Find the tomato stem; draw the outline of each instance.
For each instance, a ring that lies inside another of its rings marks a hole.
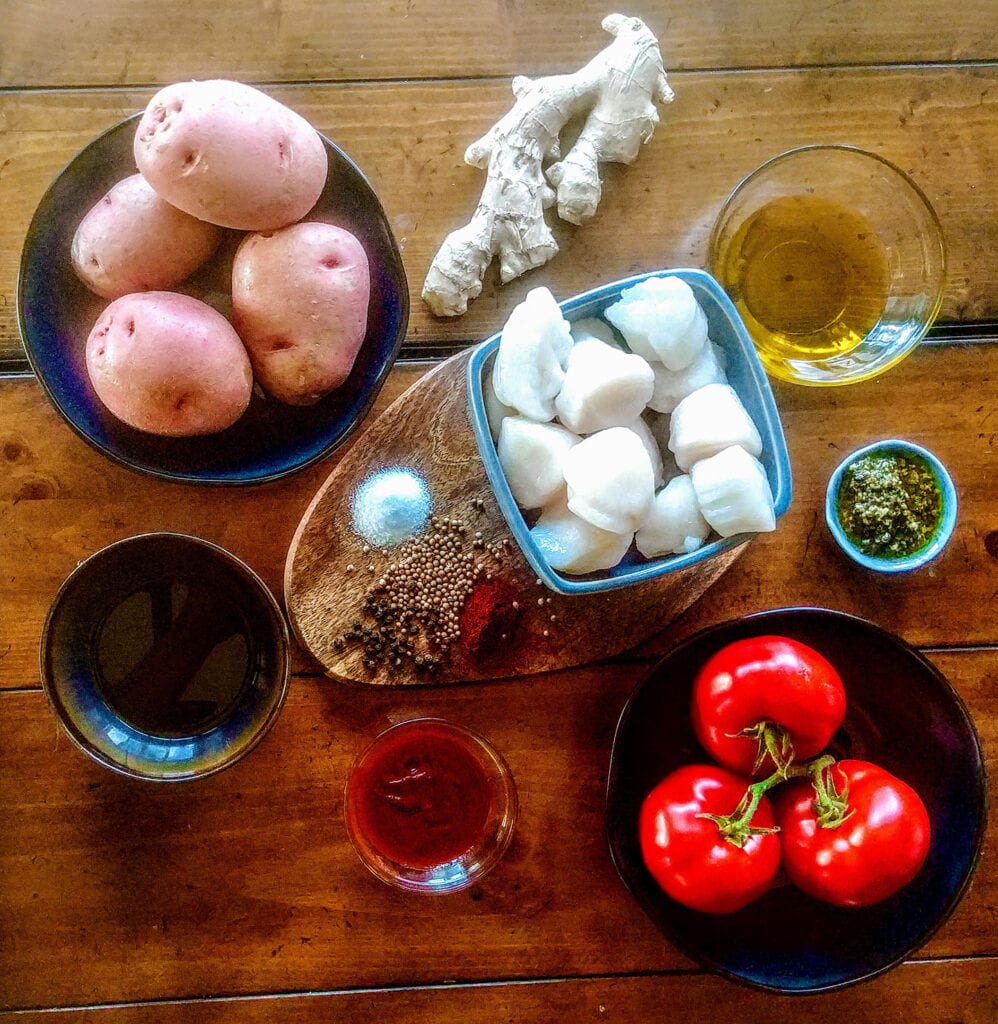
[[[801,765],[787,764],[766,778],[750,784],[739,803],[730,815],[716,815],[703,812],[697,815],[715,822],[722,837],[736,847],[743,849],[751,836],[779,832],[777,827],[759,827],[750,824],[764,794],[770,789],[790,778],[812,776],[816,788],[821,785],[830,805],[834,799],[840,799],[836,793],[829,772],[830,796],[825,782],[821,779],[822,773],[836,761],[831,755],[823,755]]]
[[[753,775],[761,768],[768,755],[778,774],[785,778],[795,756],[795,749],[790,735],[786,729],[771,720],[764,719],[734,735],[754,739],[757,744],[757,753],[752,769]]]
[[[838,828],[853,812],[848,806],[848,780],[844,784],[841,793],[837,790],[831,768],[835,761],[831,758],[824,764],[818,763],[825,759],[819,758],[808,767],[811,775],[815,794],[813,805],[816,819],[821,828]]]

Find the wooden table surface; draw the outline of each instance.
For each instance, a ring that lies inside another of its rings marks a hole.
[[[946,231],[950,269],[939,337],[879,380],[833,391],[775,385],[794,471],[794,502],[776,533],[757,538],[734,567],[677,621],[656,623],[653,639],[600,665],[493,683],[399,690],[346,686],[328,680],[298,651],[288,701],[272,733],[240,764],[201,782],[163,788],[120,778],[91,762],[61,733],[40,690],[37,639],[57,586],[81,559],[111,541],[158,528],[192,533],[222,544],[253,566],[280,596],[285,556],[297,523],[337,457],[272,485],[222,490],[163,483],[116,466],[81,441],[57,416],[30,375],[0,381],[0,1017],[29,1023],[233,1022],[743,1019],[984,1024],[998,1019],[998,824],[992,823],[975,883],[951,918],[910,961],[874,981],[806,1001],[757,993],[705,973],[661,938],[616,877],[603,836],[603,800],[612,730],[631,688],[670,644],[703,626],[753,610],[816,604],[866,616],[918,645],[953,683],[974,715],[993,778],[998,757],[998,487],[994,465],[998,415],[998,346],[986,340],[998,315],[998,28],[993,0],[944,5],[928,0],[705,0],[684,4],[638,0],[623,12],[641,16],[658,36],[676,98],[634,166],[607,168],[604,204],[588,226],[558,228],[562,252],[540,271],[502,288],[491,273],[466,317],[438,321],[418,298],[424,274],[443,236],[471,215],[483,175],[462,163],[463,150],[509,108],[511,76],[574,71],[606,44],[599,21],[613,9],[589,0],[366,0],[222,0],[155,5],[136,0],[0,0],[0,355],[17,361],[16,272],[25,230],[45,187],[80,145],[144,104],[160,84],[196,77],[231,77],[259,85],[306,116],[357,160],[379,192],[402,250],[413,302],[406,351],[427,355],[489,336],[530,287],[545,283],[561,298],[644,269],[703,265],[710,224],[729,189],[761,160],[797,143],[843,141],[874,150],[906,169],[931,198]],[[511,850],[492,875],[467,892],[437,899],[399,894],[373,879],[356,859],[342,826],[342,783],[362,738],[385,716],[405,709],[442,714],[486,733],[507,756],[520,788],[523,815]],[[902,580],[874,579],[840,557],[822,523],[823,486],[842,453],[881,436],[903,436],[932,448],[953,471],[961,508],[954,541],[930,568]],[[429,364],[403,359],[392,373],[372,417],[422,375]]]

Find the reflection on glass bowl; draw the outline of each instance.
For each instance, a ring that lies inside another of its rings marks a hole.
[[[917,346],[941,309],[945,280],[945,247],[940,223],[925,195],[908,175],[879,156],[845,145],[812,145],[793,149],[768,160],[739,183],[719,212],[710,240],[708,266],[729,293],[745,322],[767,372],[783,380],[810,385],[838,385],[870,379],[898,363]]]

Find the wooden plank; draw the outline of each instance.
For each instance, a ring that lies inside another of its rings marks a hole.
[[[769,1024],[799,1024],[802,1018],[813,1024],[879,1024],[896,1018],[910,1024],[935,1024],[956,1019],[965,1024],[992,1024],[998,1014],[998,991],[993,960],[977,959],[902,965],[886,975],[859,986],[809,1000],[752,992],[714,977],[688,974],[584,979],[526,984],[460,986],[372,993],[356,992],[189,1002],[18,1014],[14,1019],[20,1024],[317,1024],[335,1020],[341,1024],[357,1024],[388,1019],[403,1024],[433,1020],[437,1024],[492,1024],[500,1020],[514,1020],[521,1024],[549,1024],[556,1019],[583,1022],[626,1021],[638,1024],[672,1018],[695,1020],[764,1020]]]
[[[305,81],[549,74],[574,70],[606,44],[599,23],[614,7],[603,0],[469,4],[454,0],[367,0],[363,19],[342,16],[335,5],[314,0],[221,0],[212,4],[177,4],[165,12],[138,0],[104,0],[99,10],[64,0],[5,0],[4,45],[0,55],[0,87],[40,87],[88,85],[138,85],[201,77],[234,77],[257,81]],[[659,0],[635,0],[621,9],[643,18],[659,37],[668,69],[968,60],[994,57],[994,12],[989,0],[967,0],[957,11],[927,0],[849,0],[821,9],[806,0],[717,0],[684,6]]]
[[[6,811],[0,842],[0,1008],[86,1005],[105,1002],[466,982],[688,970],[692,966],[650,924],[615,875],[603,835],[603,804],[610,744],[618,713],[645,666],[637,663],[601,666],[483,687],[396,692],[297,679],[274,730],[247,759],[215,777],[184,785],[148,785],[117,776],[86,759],[60,733],[39,692],[0,693],[0,804]],[[372,733],[391,718],[412,712],[450,717],[487,735],[506,756],[518,785],[522,812],[512,847],[495,871],[471,890],[439,898],[397,893],[366,873],[350,846],[342,824],[342,789],[351,761]],[[992,820],[976,881],[952,917],[917,955],[919,959],[998,954],[998,822]],[[963,696],[978,723],[992,778],[998,763],[998,650],[933,654],[933,658]]]
[[[983,613],[995,600],[994,445],[994,382],[998,376],[998,345],[924,347],[877,381],[828,391],[779,384],[775,392],[790,447],[795,499],[774,534],[755,538],[732,568],[649,650],[656,650],[676,636],[741,613],[794,604],[823,605],[863,615],[921,645],[998,643],[995,617]],[[38,686],[37,646],[47,608],[63,579],[80,560],[114,540],[152,530],[173,530],[199,535],[227,547],[259,571],[280,598],[285,560],[296,526],[338,457],[271,485],[223,490],[165,483],[118,467],[77,438],[48,405],[35,381],[0,381],[0,467],[0,562],[6,570],[0,577],[0,689]],[[852,564],[835,548],[823,521],[824,487],[839,457],[870,440],[896,435],[929,445],[950,468],[959,490],[960,510],[955,537],[939,559],[920,572],[897,579],[874,577]],[[375,415],[423,372],[417,367],[395,369],[375,408]]]
[[[280,600],[285,557],[297,522],[332,466],[328,460],[277,483],[223,491],[165,483],[117,466],[88,446],[62,422],[33,380],[0,380],[0,399],[4,412],[0,435],[0,530],[5,571],[0,579],[0,619],[4,624],[0,650],[0,689],[39,685],[37,650],[46,612],[62,581],[80,560],[114,540],[148,531],[169,530],[201,536],[228,548],[258,571]],[[371,412],[373,419],[423,371],[416,366],[392,372]],[[226,513],[219,517],[220,501]],[[355,438],[340,451],[348,451]]]
[[[381,197],[402,248],[413,303],[408,342],[423,344],[481,339],[495,332],[528,289],[544,283],[561,299],[606,282],[660,267],[704,265],[710,227],[727,193],[759,162],[791,146],[815,142],[848,142],[874,150],[906,169],[926,192],[941,218],[949,247],[949,276],[942,318],[965,322],[998,317],[998,225],[980,211],[998,207],[998,179],[991,171],[998,161],[998,66],[817,70],[798,72],[688,73],[675,76],[676,100],[664,113],[662,126],[631,168],[607,167],[603,204],[594,219],[584,227],[555,226],[562,250],[548,265],[506,286],[499,287],[494,266],[487,275],[483,292],[463,318],[441,320],[432,316],[419,297],[429,263],[446,234],[470,218],[483,184],[482,172],[464,165],[461,155],[511,104],[508,82],[392,83],[375,86],[288,87],[271,90],[335,139],[364,169]],[[4,150],[0,174],[0,349],[16,347],[15,284],[21,248],[34,208],[52,178],[77,149],[120,118],[145,106],[149,90],[0,93],[0,125]]]

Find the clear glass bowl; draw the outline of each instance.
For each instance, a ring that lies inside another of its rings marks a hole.
[[[465,889],[491,871],[509,846],[518,814],[518,799],[512,775],[504,759],[487,740],[466,728],[438,718],[422,717],[398,722],[379,734],[357,759],[345,787],[344,810],[348,834],[363,864],[379,879],[400,889],[428,893],[447,893]]]
[[[945,246],[941,226],[926,196],[904,172],[877,155],[844,145],[811,145],[787,151],[762,164],[735,188],[719,212],[709,243],[708,267],[728,292],[746,323],[768,373],[786,381],[815,386],[839,385],[871,379],[897,364],[919,344],[941,308],[946,274]],[[828,323],[795,321],[795,312],[808,296],[828,312]],[[791,224],[787,211],[794,203],[812,204],[806,211],[824,210],[823,214]],[[849,315],[856,317],[856,328],[847,330]]]

